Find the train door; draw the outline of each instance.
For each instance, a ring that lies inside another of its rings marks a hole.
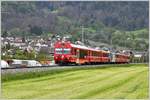
[[[115,53],[111,53],[112,55],[112,57],[111,62],[115,62],[116,60],[116,54]]]
[[[88,60],[89,63],[90,61],[90,50],[88,50],[88,56],[87,54]]]
[[[77,58],[76,63],[79,64],[80,52],[79,48],[78,50],[77,48]]]

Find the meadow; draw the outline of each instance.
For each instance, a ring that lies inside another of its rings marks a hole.
[[[54,99],[148,99],[148,79],[149,81],[148,72],[148,64],[125,64],[123,65],[111,65],[95,67],[79,68],[80,67],[61,69],[51,70],[43,72],[17,73],[19,74],[11,75],[12,74],[3,75],[1,80],[2,82],[2,98],[25,99],[31,99],[35,98],[42,99],[44,98],[49,99],[47,98]]]

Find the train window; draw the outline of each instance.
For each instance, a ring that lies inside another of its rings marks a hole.
[[[74,51],[73,55],[76,55],[77,53],[77,49],[75,48],[72,50]]]
[[[103,56],[104,57],[109,57],[109,54],[108,53],[104,53]]]
[[[71,54],[74,54],[74,48],[71,48]]]
[[[105,57],[105,53],[103,53],[103,57]]]
[[[119,55],[116,55],[116,58],[119,58]]]
[[[109,58],[113,59],[111,58],[113,58],[113,54],[111,53],[109,53]]]
[[[73,55],[76,55],[76,50],[77,49],[73,48],[72,47],[71,52]]]
[[[99,54],[97,51],[95,56],[97,56],[98,58]]]
[[[100,51],[99,56],[102,57],[102,53]]]
[[[64,48],[63,53],[65,54],[69,54],[71,50],[70,48]]]
[[[98,56],[98,54],[95,50],[93,53],[92,51],[92,56]]]
[[[62,48],[56,48],[55,50],[56,54],[62,54]]]
[[[83,58],[88,55],[88,51],[84,50],[80,50],[80,58]]]
[[[104,53],[103,56],[104,57],[107,55]]]
[[[107,57],[109,57],[109,53],[107,53]]]

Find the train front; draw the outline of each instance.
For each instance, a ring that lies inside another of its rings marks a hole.
[[[69,44],[72,44],[68,41],[69,42],[65,41],[57,41],[54,46],[54,59],[56,64],[68,64],[70,62],[69,59],[69,58],[71,54],[71,45]]]

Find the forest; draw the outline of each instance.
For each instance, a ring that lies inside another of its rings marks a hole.
[[[10,36],[42,36],[49,37],[57,35],[63,36],[68,35],[71,37],[72,41],[81,40],[81,34],[83,25],[84,27],[84,31],[85,43],[89,44],[94,42],[98,47],[102,44],[106,44],[113,47],[123,47],[128,48],[134,50],[140,50],[138,51],[148,50],[149,41],[149,34],[148,25],[149,21],[148,17],[149,13],[148,1],[111,1],[82,1],[37,1],[1,1],[1,28],[3,37]]]

